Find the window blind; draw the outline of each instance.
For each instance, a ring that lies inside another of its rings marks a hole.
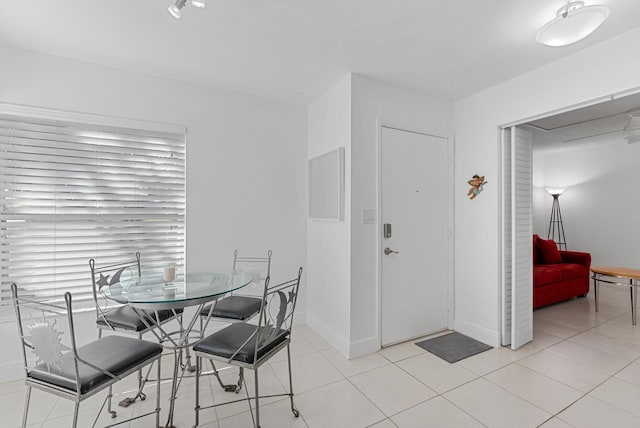
[[[11,300],[9,284],[16,281],[22,294],[44,299],[62,300],[65,292],[69,290],[80,305],[92,304],[91,278],[88,262],[92,257],[102,264],[132,259],[140,251],[142,270],[159,269],[169,262],[184,267],[185,241],[185,134],[147,129],[134,129],[96,123],[0,113],[0,260],[1,274],[0,303],[5,304]]]

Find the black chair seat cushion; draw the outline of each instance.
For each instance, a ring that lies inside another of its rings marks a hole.
[[[255,297],[238,295],[233,295],[224,298],[215,303],[211,316],[214,318],[225,318],[242,321],[247,320],[260,311],[262,300],[263,299]],[[210,308],[210,305],[201,310],[200,315],[203,316],[208,316]]]
[[[138,332],[148,329],[142,320],[130,306],[124,305],[110,310],[104,314],[104,319],[100,314],[95,322],[100,326],[109,328],[111,327]],[[175,316],[174,315],[171,309],[157,310],[159,320],[158,323],[161,323]],[[149,324],[153,325],[151,320],[155,318],[155,311],[144,311],[146,315],[146,319]],[[182,311],[181,309],[176,311],[177,314]]]
[[[252,324],[242,323],[234,323],[198,342],[193,348],[195,352],[200,352],[209,354],[224,358],[230,358],[238,349],[256,330],[257,326]],[[267,353],[285,341],[288,337],[290,331],[281,329],[272,340],[262,344],[259,348],[257,355],[259,359]],[[249,364],[254,364],[254,355],[256,347],[256,341],[258,334],[256,334],[238,353],[233,359],[239,361]],[[268,327],[260,327],[264,329]]]
[[[77,349],[80,358],[102,369],[109,371],[115,375],[119,375],[162,353],[163,347],[159,344],[134,338],[112,335],[97,340]],[[27,376],[77,392],[74,357],[72,352],[66,352],[57,364],[53,364],[50,368],[44,363],[39,364],[30,371]],[[85,394],[113,378],[83,363],[78,362],[78,368],[81,394]]]

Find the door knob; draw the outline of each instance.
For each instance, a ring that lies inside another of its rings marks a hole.
[[[394,253],[400,253],[397,251],[391,250],[390,248],[386,247],[384,250],[384,254],[387,255]]]

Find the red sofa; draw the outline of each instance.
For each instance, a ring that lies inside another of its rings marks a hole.
[[[589,279],[591,255],[585,252],[567,251],[559,251],[555,243],[551,240],[545,240],[533,235],[533,309],[587,294],[589,290]]]

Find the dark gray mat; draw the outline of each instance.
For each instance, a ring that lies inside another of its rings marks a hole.
[[[471,356],[493,348],[492,347],[476,340],[456,332],[415,343],[427,351],[445,360],[451,364]]]

